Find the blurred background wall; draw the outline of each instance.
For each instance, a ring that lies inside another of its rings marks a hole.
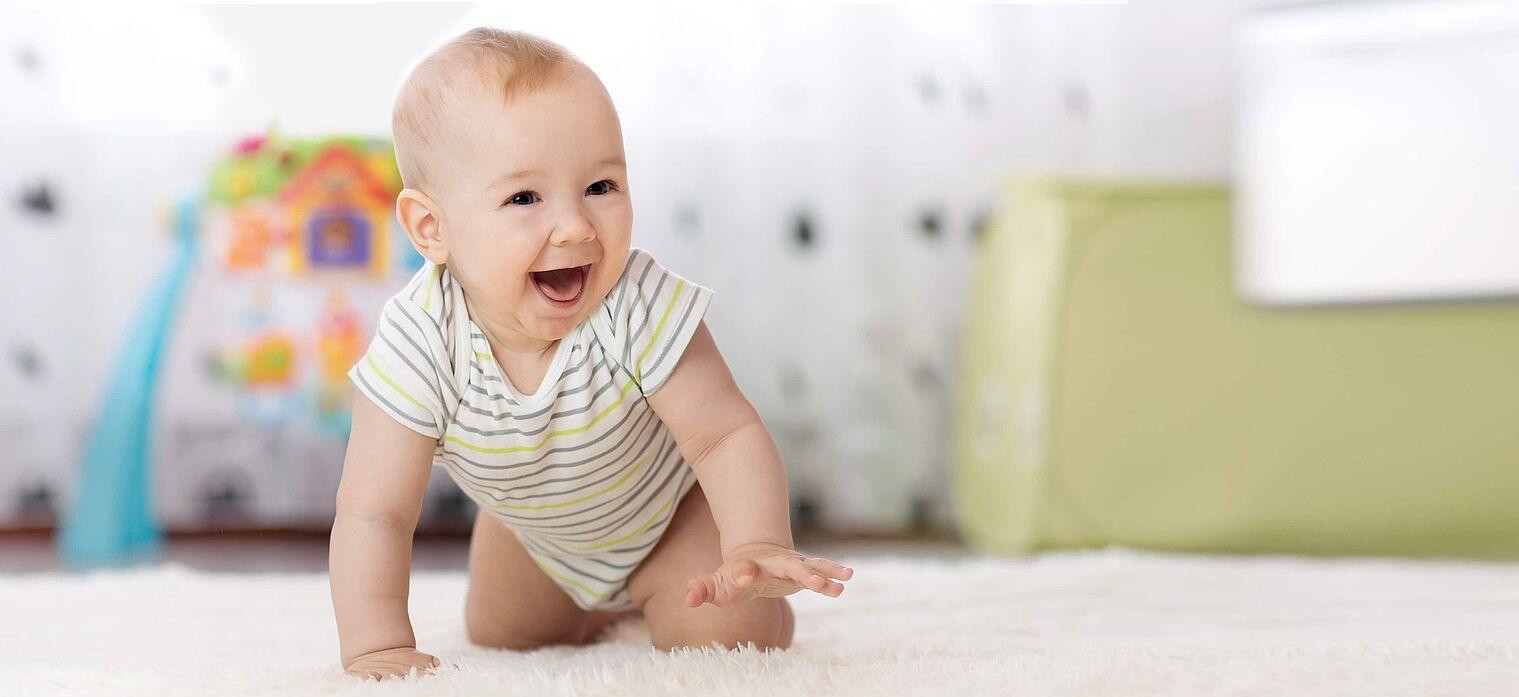
[[[1006,203],[1007,183],[1019,174],[1226,184],[1236,166],[1258,156],[1237,127],[1251,87],[1240,76],[1280,75],[1272,49],[1309,39],[1262,38],[1252,22],[1320,9],[1409,3],[1300,3],[1235,0],[1134,0],[1128,3],[999,5],[655,4],[554,5],[546,3],[301,6],[76,7],[11,3],[0,9],[0,236],[0,286],[11,307],[0,326],[0,526],[49,526],[69,500],[82,444],[123,332],[169,250],[164,207],[204,189],[211,167],[241,139],[275,129],[287,137],[388,136],[390,101],[406,69],[426,51],[467,28],[484,24],[539,33],[575,51],[601,74],[623,116],[636,215],[633,239],[673,268],[719,292],[708,321],[743,390],[761,411],[786,457],[794,503],[803,522],[835,530],[896,532],[949,526],[955,519],[950,434],[968,282],[986,227]],[[155,506],[168,528],[323,527],[329,520],[345,440],[292,413],[268,422],[247,419],[237,390],[216,382],[209,367],[251,307],[308,338],[328,284],[280,283],[268,290],[200,264],[165,358],[156,426]],[[455,528],[470,518],[469,503],[437,472],[422,524]],[[343,287],[368,336],[380,302],[405,278],[396,276]],[[1314,239],[1263,223],[1248,239],[1261,260]],[[1323,259],[1319,274],[1346,274],[1374,243],[1362,235]],[[1512,74],[1492,72],[1494,99],[1512,109]],[[1378,288],[1398,290],[1400,280],[1383,276]],[[1307,21],[1308,32],[1341,20]]]

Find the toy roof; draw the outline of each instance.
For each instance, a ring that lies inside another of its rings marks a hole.
[[[358,188],[377,201],[388,203],[393,196],[386,186],[373,174],[368,166],[346,145],[339,143],[326,145],[301,171],[282,187],[276,199],[281,203],[286,204],[311,192],[325,174],[336,169],[347,169]]]

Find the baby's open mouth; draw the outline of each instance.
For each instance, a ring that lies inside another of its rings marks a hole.
[[[591,265],[587,264],[583,266],[535,272],[530,272],[535,284],[545,297],[557,303],[571,303],[577,300],[584,289]]]

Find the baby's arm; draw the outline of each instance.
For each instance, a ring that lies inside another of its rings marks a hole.
[[[848,580],[853,570],[829,560],[795,553],[790,525],[786,475],[778,450],[755,409],[739,391],[704,322],[697,329],[668,379],[647,396],[648,402],[670,430],[687,462],[696,472],[718,528],[724,565],[708,578],[690,581],[687,605],[736,603],[757,596],[778,597],[806,588],[835,597],[843,591],[843,585],[830,579]]]
[[[353,424],[337,497],[337,510],[331,534],[329,563],[332,597],[339,635],[342,666],[351,674],[381,678],[438,665],[435,658],[415,650],[415,638],[407,611],[412,540],[430,472],[435,441],[400,425],[358,392],[353,396]]]

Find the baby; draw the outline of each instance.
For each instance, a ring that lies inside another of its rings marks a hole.
[[[395,205],[399,223],[427,263],[383,308],[372,345],[349,373],[358,391],[329,550],[331,586],[344,670],[353,675],[383,678],[438,666],[437,658],[418,650],[407,610],[411,541],[432,464],[439,464],[480,508],[471,539],[465,621],[468,638],[478,645],[524,650],[548,644],[587,644],[611,621],[642,615],[658,648],[712,645],[786,648],[793,638],[793,615],[785,596],[803,589],[838,597],[852,569],[795,551],[789,524],[786,475],[776,448],[758,415],[737,387],[702,319],[713,292],[664,269],[644,250],[630,247],[632,208],[620,124],[610,96],[594,72],[560,46],[526,34],[479,27],[452,40],[419,63],[401,87],[392,116],[396,153],[404,185]]]

